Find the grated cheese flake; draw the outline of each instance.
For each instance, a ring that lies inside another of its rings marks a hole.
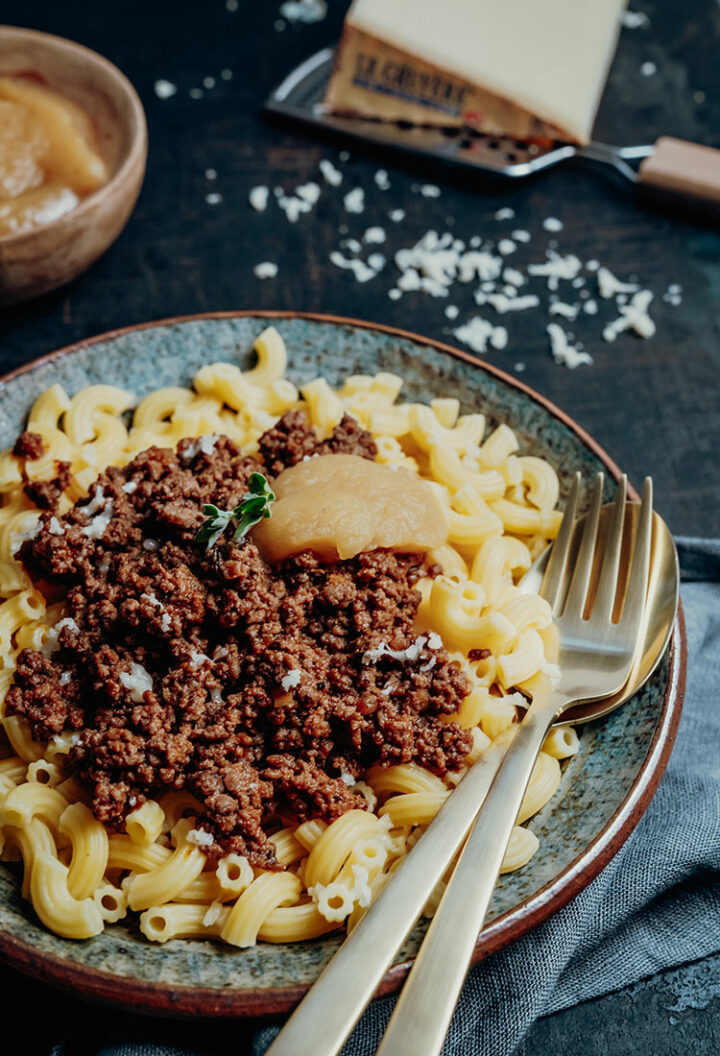
[[[186,838],[187,842],[199,848],[212,846],[215,841],[212,834],[203,829],[197,828],[193,828],[188,831]]]
[[[577,346],[572,345],[565,331],[556,323],[550,323],[547,328],[547,332],[550,339],[552,355],[555,361],[572,369],[583,364],[589,364],[593,362],[592,357]]]
[[[249,193],[249,202],[252,208],[258,212],[264,212],[267,207],[269,196],[269,188],[263,185],[259,185],[252,188]]]
[[[153,687],[152,679],[146,669],[140,664],[133,661],[130,665],[130,671],[121,671],[119,675],[120,682],[129,691],[132,702],[137,703],[143,703],[145,692],[151,692]]]
[[[328,159],[322,159],[319,163],[319,168],[325,182],[334,187],[338,186],[342,183],[343,175],[341,171]]]
[[[280,683],[284,691],[288,692],[299,685],[301,680],[301,669],[291,669],[286,676],[282,678]]]

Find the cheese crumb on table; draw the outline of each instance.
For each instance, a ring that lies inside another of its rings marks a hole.
[[[603,336],[606,341],[614,341],[619,334],[625,330],[632,329],[641,337],[646,338],[653,336],[656,330],[655,323],[650,317],[647,310],[653,298],[652,292],[648,290],[639,290],[632,298],[629,304],[619,306],[620,317],[606,326],[603,331]]]
[[[326,0],[284,0],[279,9],[279,14],[290,23],[297,23],[312,24],[323,20],[327,14],[327,5]]]
[[[328,159],[322,159],[319,163],[319,169],[325,181],[332,186],[337,187],[343,182],[343,173]]]
[[[170,98],[176,94],[178,90],[176,84],[164,79],[157,79],[154,84],[154,90],[157,97],[162,100]]]
[[[489,345],[496,350],[501,350],[507,346],[507,331],[504,327],[496,326],[479,316],[475,316],[467,323],[453,331],[455,337],[474,351],[478,353],[484,353]]]
[[[277,277],[278,272],[278,264],[269,261],[259,263],[252,269],[256,277],[260,279],[265,279]]]
[[[249,202],[252,208],[258,212],[264,212],[267,207],[269,196],[269,188],[263,184],[252,188],[249,193]]]
[[[628,10],[621,15],[621,23],[624,28],[633,29],[642,28],[646,28],[650,25],[650,20],[646,13]]]
[[[363,236],[363,242],[370,244],[383,244],[386,240],[386,234],[384,228],[377,226],[367,228]]]
[[[365,207],[365,193],[362,188],[356,187],[345,195],[343,199],[344,208],[348,213],[359,214],[363,212]]]
[[[633,293],[639,289],[637,283],[624,283],[619,280],[605,267],[600,267],[597,272],[598,286],[599,295],[604,299],[608,299],[619,294]]]
[[[558,323],[552,323],[547,326],[547,333],[550,339],[552,355],[555,361],[572,369],[583,364],[589,364],[593,362],[592,357],[577,346],[571,344],[568,336]]]

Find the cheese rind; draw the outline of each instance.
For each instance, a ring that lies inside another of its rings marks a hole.
[[[462,0],[355,0],[348,14],[326,102],[333,111],[427,124],[470,125],[486,132],[526,138],[560,138],[587,143],[616,44],[624,0]]]

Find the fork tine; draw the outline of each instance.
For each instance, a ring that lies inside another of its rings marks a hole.
[[[651,477],[647,477],[644,482],[641,507],[629,574],[627,590],[620,622],[623,629],[636,631],[640,624],[646,601],[652,535],[653,513],[653,486]]]
[[[577,472],[574,477],[559,530],[551,549],[547,567],[540,591],[541,596],[545,598],[554,610],[557,606],[567,564],[573,533],[573,528],[576,517],[581,474]]]
[[[594,618],[603,619],[610,619],[613,612],[622,547],[624,527],[627,484],[627,477],[623,474],[619,483],[612,514],[611,524],[607,535],[596,595],[592,612]]]
[[[583,527],[582,538],[568,591],[567,599],[563,612],[583,614],[592,573],[602,499],[604,477],[603,473],[597,473],[592,501]]]

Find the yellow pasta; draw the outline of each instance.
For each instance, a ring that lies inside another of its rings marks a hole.
[[[543,745],[543,752],[557,759],[566,759],[578,753],[580,745],[578,734],[572,726],[566,725],[560,725],[553,728],[547,736]]]
[[[168,858],[160,866],[138,874],[133,877],[128,887],[128,903],[131,909],[137,910],[171,901],[173,897],[188,886],[203,870],[205,863],[205,856],[199,848],[186,842],[186,837],[192,825],[188,820],[180,820],[173,831],[177,840],[177,846]]]
[[[283,873],[266,873],[258,877],[241,895],[230,911],[221,931],[221,936],[226,943],[243,948],[255,944],[259,931],[271,912],[281,906],[290,905],[298,901],[302,888],[301,881],[292,872]]]
[[[133,810],[126,818],[126,831],[133,842],[140,846],[146,846],[155,842],[163,831],[166,815],[161,805],[154,800],[146,800],[140,807]]]
[[[445,717],[470,731],[472,746],[460,769],[442,779],[414,763],[372,767],[353,790],[366,798],[367,810],[351,810],[329,824],[317,817],[269,835],[280,871],[254,869],[243,855],[231,853],[212,863],[190,836],[203,805],[188,791],[168,790],[134,808],[125,819],[126,833],[109,833],[90,811],[87,789],[68,771],[68,755],[81,735],[64,730],[45,744],[36,743],[25,720],[0,710],[0,847],[6,860],[23,859],[23,890],[45,925],[70,938],[88,938],[129,912],[140,913],[140,930],[153,942],[185,937],[210,938],[243,948],[258,941],[289,942],[313,938],[341,926],[354,927],[465,772],[492,742],[509,741],[526,695],[550,675],[557,658],[557,634],[546,602],[517,590],[518,580],[558,529],[558,476],[546,461],[520,452],[516,435],[503,423],[487,434],[484,414],[462,414],[457,398],[438,396],[428,405],[399,402],[403,381],[397,374],[351,375],[336,391],[321,377],[297,387],[284,376],[288,357],[278,329],[269,326],[255,340],[256,363],[249,371],[221,361],[200,368],[192,389],[172,385],[147,394],[127,417],[133,395],[111,385],[93,385],[69,397],[59,384],[36,398],[26,428],[41,435],[46,449],[38,459],[22,459],[7,450],[0,458],[0,702],[10,686],[20,649],[55,650],[58,622],[67,616],[60,603],[47,606],[14,554],[37,529],[40,515],[23,491],[24,480],[54,480],[57,459],[70,463],[72,476],[57,508],[60,516],[88,492],[101,469],[124,464],[151,445],[174,446],[182,439],[228,435],[247,453],[256,453],[259,437],[289,408],[302,407],[323,437],[348,413],[373,433],[380,462],[421,474],[436,494],[448,522],[448,543],[427,554],[427,564],[440,566],[419,582],[418,633],[436,634],[469,677],[471,689],[455,715]],[[532,776],[501,871],[522,867],[537,850],[538,838],[521,824],[549,801],[560,780],[560,761],[578,752],[579,740],[571,726],[551,730]],[[443,890],[440,885],[425,909],[431,914]]]
[[[526,864],[536,852],[539,846],[539,841],[536,835],[529,829],[517,825],[513,828],[500,871],[501,875],[517,870]]]
[[[83,804],[78,802],[67,806],[60,817],[58,828],[60,834],[69,839],[72,849],[72,855],[67,874],[67,885],[70,895],[76,899],[83,899],[92,895],[100,885],[106,871],[108,858],[108,835],[104,826],[94,818],[91,811]]]
[[[534,768],[517,819],[517,824],[521,824],[535,814],[550,800],[557,790],[560,782],[561,773],[559,763],[557,759],[541,750]]]

